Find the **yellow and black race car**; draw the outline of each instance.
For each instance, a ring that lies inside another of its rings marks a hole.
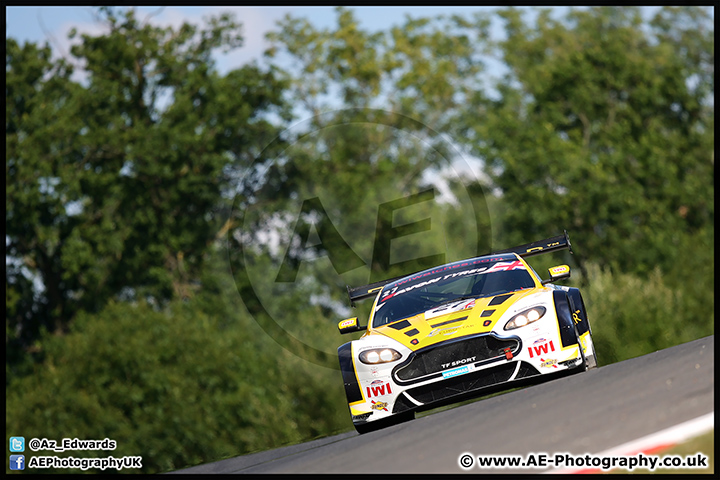
[[[455,402],[470,394],[486,393],[544,380],[550,376],[584,371],[597,365],[595,351],[583,299],[578,289],[558,286],[551,283],[570,276],[570,268],[566,265],[549,268],[549,279],[543,281],[524,259],[529,256],[567,248],[572,252],[569,237],[565,234],[483,256],[442,265],[410,275],[355,288],[347,287],[351,303],[362,299],[375,298],[367,327],[360,327],[357,316],[338,323],[341,334],[366,330],[359,339],[344,344],[338,348],[339,360],[352,421],[358,432],[363,433],[414,418],[415,412]]]

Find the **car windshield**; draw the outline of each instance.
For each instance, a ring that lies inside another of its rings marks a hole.
[[[536,286],[533,279],[523,263],[514,257],[488,258],[480,258],[448,265],[399,280],[385,286],[381,292],[375,308],[372,323],[373,327],[377,327],[432,310],[436,310],[443,305],[449,305],[475,298],[491,296]]]

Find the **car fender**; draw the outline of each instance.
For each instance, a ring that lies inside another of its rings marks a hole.
[[[338,347],[338,355],[341,373],[343,378],[344,386],[347,399],[349,404],[357,402],[363,399],[361,391],[360,392],[359,382],[354,364],[354,360],[352,356],[352,342],[348,342]]]
[[[580,290],[577,288],[569,288],[567,292],[569,300],[569,304],[573,321],[576,326],[579,335],[584,335],[586,332],[591,331],[583,299]]]
[[[560,334],[560,338],[563,349],[574,345],[579,345],[572,314],[569,297],[565,291],[559,290],[553,291],[553,295]]]

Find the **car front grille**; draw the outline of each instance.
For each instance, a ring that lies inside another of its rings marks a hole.
[[[508,362],[501,365],[470,373],[438,382],[413,388],[407,391],[410,396],[419,402],[426,404],[442,400],[448,398],[506,382],[511,378],[517,366],[517,362]]]
[[[426,405],[445,400],[451,397],[480,391],[484,389],[500,388],[502,384],[511,380],[516,381],[540,375],[539,371],[527,362],[508,362],[496,366],[477,371],[409,389],[405,393],[416,401]],[[512,382],[507,385],[509,389],[513,386]]]
[[[520,351],[520,342],[518,338],[500,339],[490,335],[482,335],[473,337],[451,341],[446,343],[429,347],[416,352],[407,363],[400,366],[394,372],[396,380],[401,383],[420,381],[429,376],[459,365],[471,363],[475,365],[494,361],[505,358],[507,348],[514,356]]]

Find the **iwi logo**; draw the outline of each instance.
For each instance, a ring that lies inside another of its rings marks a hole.
[[[384,395],[388,394],[392,394],[391,388],[389,383],[385,383],[380,380],[376,380],[371,383],[371,385],[366,388],[368,398],[373,396],[375,397]]]
[[[552,339],[551,341],[528,347],[528,351],[531,359],[535,356],[546,355],[550,352],[554,352],[555,350]],[[537,343],[545,339],[540,339],[534,343]]]

